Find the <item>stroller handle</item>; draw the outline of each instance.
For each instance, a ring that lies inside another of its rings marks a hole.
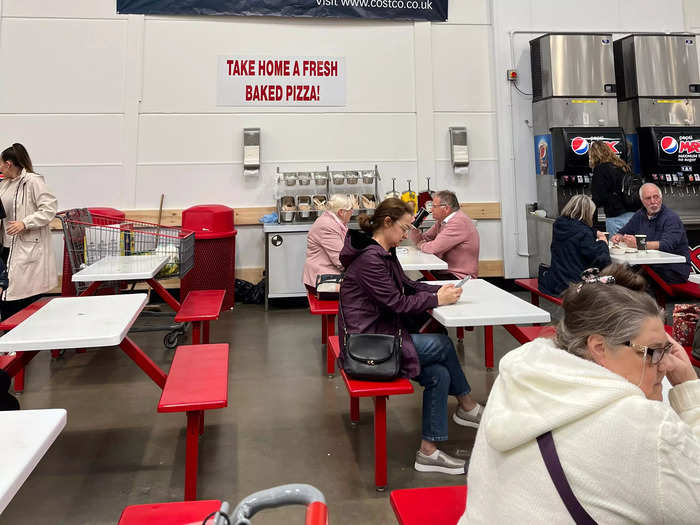
[[[307,525],[325,525],[327,521],[327,512],[325,506],[325,497],[319,490],[309,484],[287,484],[256,492],[243,499],[236,507],[231,517],[231,525],[250,525],[250,519],[258,512],[265,509],[291,505],[307,505]],[[217,518],[216,525],[225,524],[220,514]],[[228,512],[228,504],[223,502],[221,512]],[[224,504],[227,509],[224,511]]]

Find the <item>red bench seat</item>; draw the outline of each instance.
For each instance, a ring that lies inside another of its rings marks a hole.
[[[202,333],[202,343],[207,344],[210,342],[209,331],[209,325],[210,321],[218,319],[220,314],[225,294],[225,290],[196,290],[188,293],[175,317],[175,322],[180,323],[191,322],[193,327],[192,340],[192,344],[196,345],[200,343],[200,330]]]
[[[359,420],[359,397],[373,397],[375,406],[374,416],[375,450],[375,486],[378,491],[383,491],[387,485],[387,453],[386,436],[387,432],[386,417],[386,403],[389,396],[393,395],[410,394],[414,391],[412,383],[407,378],[400,378],[390,381],[383,382],[356,380],[348,377],[342,369],[339,370],[350,396],[350,416],[352,425],[355,426]],[[339,337],[331,335],[328,339],[328,346],[335,360],[340,357]]]
[[[435,487],[396,490],[391,492],[390,501],[399,525],[455,525],[463,514],[465,510],[467,498],[467,488],[464,484],[459,486]]]
[[[322,326],[322,337],[321,344],[326,344],[327,364],[327,376],[332,377],[335,372],[334,359],[328,344],[328,338],[335,335],[335,318],[338,313],[338,300],[328,300],[324,301],[320,300],[311,292],[307,292],[307,296],[311,313],[313,315],[320,315]]]
[[[136,505],[126,507],[122,513],[118,525],[182,525],[201,524],[206,517],[213,512],[218,511],[221,506],[221,500],[205,500],[203,501],[194,501]],[[213,518],[210,523],[214,522]]]
[[[560,305],[562,304],[562,298],[557,297],[546,294],[540,291],[538,287],[538,278],[531,278],[527,279],[515,279],[515,284],[531,292],[531,303],[536,306],[539,306],[539,296],[550,301],[555,304]]]
[[[5,331],[11,330],[46,305],[53,297],[45,297],[39,299],[8,318],[0,322],[0,330]],[[14,356],[0,356],[0,369],[6,370],[10,376],[14,376],[14,390],[17,392],[23,392],[24,388],[25,374],[25,370],[24,366],[18,366],[20,353]]]
[[[204,411],[226,407],[228,398],[228,344],[210,344],[208,345],[198,345],[180,346],[176,350],[158,406],[158,412],[187,412],[185,486],[185,500],[196,500],[198,457],[198,440],[204,429]]]

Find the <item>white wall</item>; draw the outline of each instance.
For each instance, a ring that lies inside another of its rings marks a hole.
[[[503,221],[479,221],[483,259],[504,259],[507,277],[522,276],[526,271],[524,224],[524,203],[535,199],[531,132],[524,120],[531,118],[530,99],[513,92],[504,78],[505,69],[515,63],[523,77],[521,88],[529,92],[527,41],[539,32],[569,30],[657,31],[700,28],[700,3],[696,0],[591,0],[586,3],[568,0],[451,0],[448,23],[236,17],[153,17],[115,15],[115,0],[0,0],[0,146],[22,141],[58,196],[61,208],[102,204],[123,209],[157,208],[161,192],[166,194],[165,207],[176,208],[208,202],[239,206],[273,205],[274,169],[363,168],[378,164],[387,191],[393,176],[402,191],[410,178],[414,188],[423,189],[428,175],[433,189],[452,188],[462,201],[502,201]],[[347,67],[347,106],[331,108],[239,108],[215,106],[216,56],[224,53],[345,56]],[[450,168],[447,127],[465,124],[469,133],[471,167],[468,176],[456,177]],[[259,179],[242,179],[242,128],[261,126],[263,165]],[[260,227],[244,227],[238,237],[237,266],[262,267],[264,246]],[[527,31],[512,37],[512,60],[510,31]]]

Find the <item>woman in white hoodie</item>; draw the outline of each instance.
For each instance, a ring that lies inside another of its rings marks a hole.
[[[682,347],[665,333],[662,315],[651,296],[616,285],[594,283],[573,285],[564,293],[564,319],[559,323],[555,339],[538,339],[507,354],[499,363],[499,373],[488,400],[469,465],[467,509],[459,524],[601,523],[694,524],[700,522],[700,381]],[[673,387],[669,395],[670,405],[662,402],[661,382],[665,375]],[[555,473],[557,456],[564,473],[549,475],[550,467]],[[553,437],[555,455],[546,446],[547,437]]]

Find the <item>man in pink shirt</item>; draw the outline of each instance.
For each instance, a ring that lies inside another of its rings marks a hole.
[[[467,274],[474,278],[478,277],[479,235],[474,223],[468,216],[461,211],[457,197],[453,192],[444,190],[436,193],[433,198],[432,213],[436,224],[423,234],[418,230],[411,231],[411,238],[422,252],[434,254],[448,263],[448,272],[432,271],[437,278],[464,278]]]

